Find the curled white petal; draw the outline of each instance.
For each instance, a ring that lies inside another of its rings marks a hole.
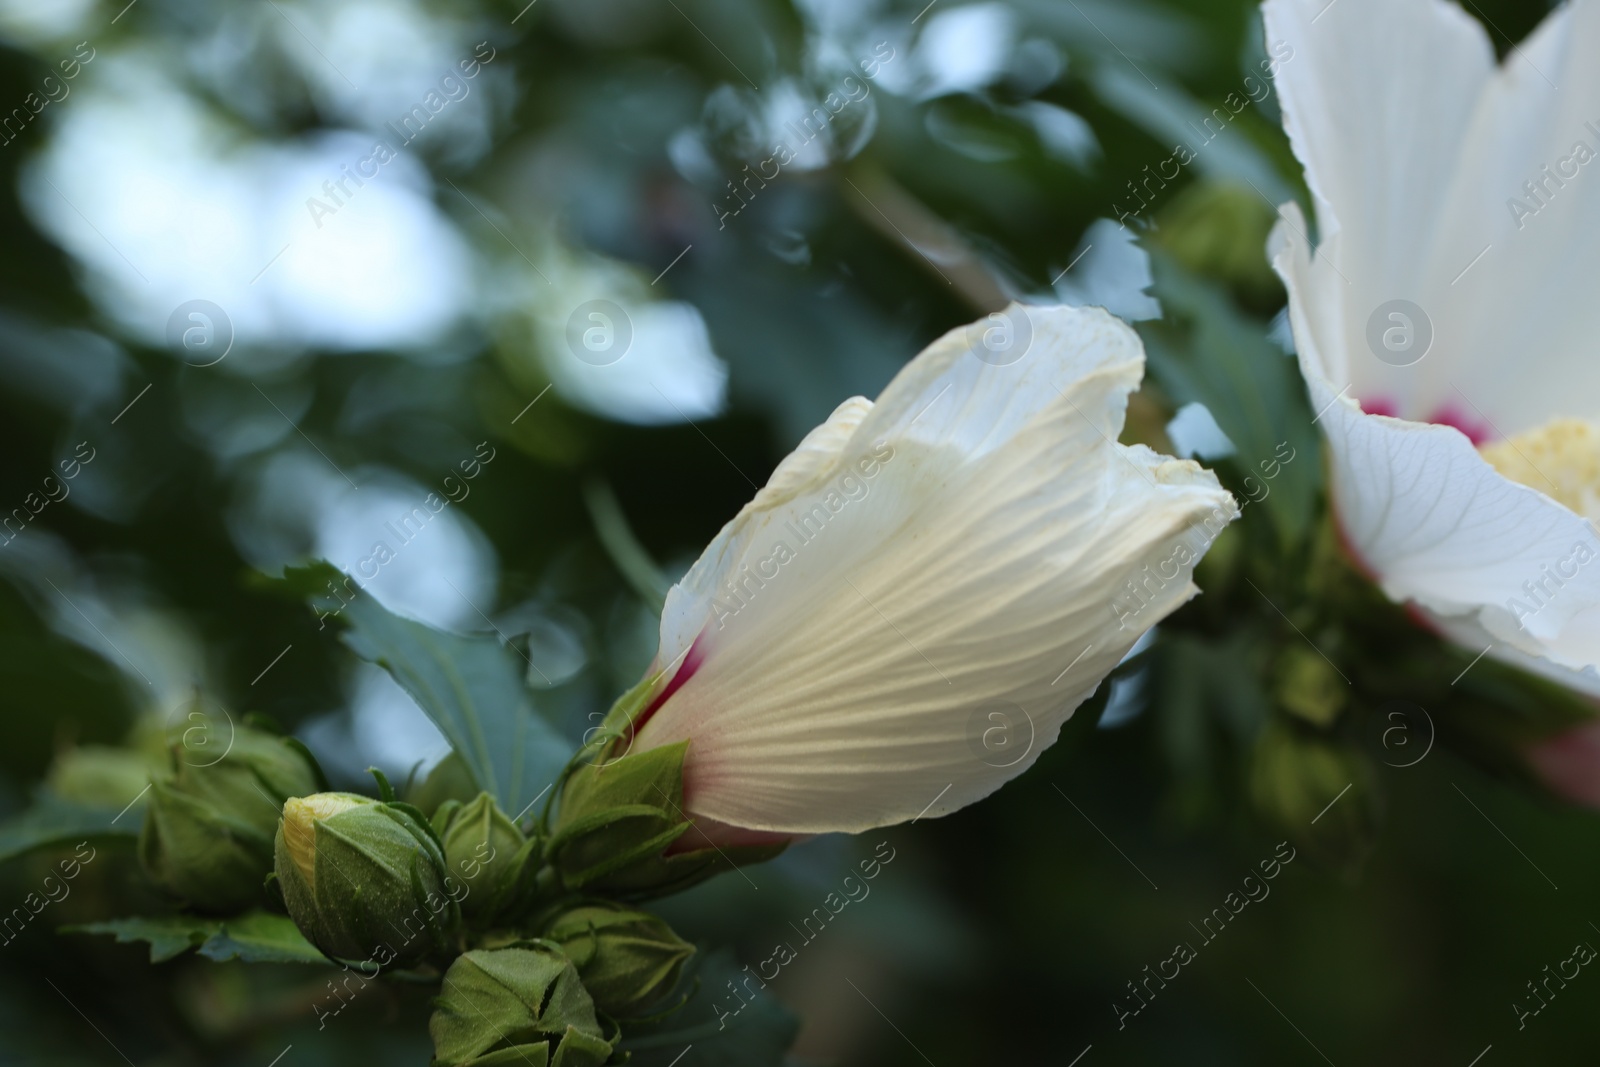
[[[947,813],[981,798],[1027,768],[1143,632],[1193,595],[1192,566],[1238,508],[1209,471],[1116,442],[1128,395],[1142,377],[1143,352],[1133,331],[1100,309],[1014,307],[1005,313],[1031,340],[1021,358],[1002,366],[980,342],[984,323],[948,334],[906,367],[876,402],[848,400],[788,458],[667,597],[657,669],[672,682],[638,733],[643,748],[689,738],[685,796],[691,813],[730,825],[784,833],[851,831]]]

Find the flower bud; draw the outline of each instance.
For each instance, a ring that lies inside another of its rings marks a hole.
[[[413,808],[346,793],[319,793],[286,801],[275,841],[276,872],[290,914],[306,937],[330,956],[347,960],[373,960],[381,967],[406,967],[449,952],[459,942],[461,883],[445,873],[443,852],[430,827]]]
[[[200,762],[177,731],[170,735],[170,773],[152,781],[139,846],[140,862],[152,881],[204,910],[237,911],[263,900],[263,882],[273,868],[273,835],[281,805],[286,798],[318,789],[319,775],[308,754],[292,740],[249,727],[235,727],[226,754],[219,759]]]
[[[1279,652],[1274,693],[1281,708],[1322,729],[1328,729],[1337,721],[1348,700],[1347,689],[1336,669],[1316,649],[1300,644],[1292,644]]]
[[[788,841],[772,845],[717,847],[697,829],[683,812],[682,766],[689,742],[681,742],[578,768],[567,781],[547,855],[566,888],[628,899],[644,899],[678,892],[734,865],[764,861],[782,851]]]
[[[1370,852],[1376,837],[1380,811],[1376,774],[1368,757],[1362,752],[1302,728],[1282,716],[1273,716],[1262,730],[1251,755],[1249,782],[1250,797],[1259,813],[1272,822],[1296,844],[1326,864],[1353,873]]]
[[[52,765],[45,785],[53,796],[81,805],[119,810],[144,791],[152,776],[164,776],[168,771],[168,755],[159,749],[152,753],[143,750],[95,745],[86,745],[67,750],[58,755]]]
[[[537,867],[531,861],[534,843],[519,831],[488,793],[480,793],[465,805],[448,799],[435,814],[433,822],[442,844],[448,872],[468,886],[467,895],[461,899],[461,911],[470,920],[488,920],[507,911],[529,885]]]
[[[452,751],[436,764],[424,779],[409,790],[406,800],[431,818],[447,802],[452,799],[464,804],[470,802],[478,793],[479,789],[467,765],[456,752]]]
[[[512,947],[469,951],[456,959],[447,972],[428,1027],[435,1046],[434,1067],[488,1067],[557,1064],[561,1067],[600,1067],[613,1053],[595,1017],[594,1005],[571,962],[550,947],[525,942]]]
[[[558,945],[572,962],[597,1007],[614,1018],[640,1017],[674,988],[694,947],[677,936],[666,922],[652,915],[609,904],[582,905],[560,915],[548,924],[542,937]]]

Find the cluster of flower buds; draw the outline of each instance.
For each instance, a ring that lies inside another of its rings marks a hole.
[[[289,912],[307,939],[336,961],[363,961],[375,971],[404,968],[443,976],[431,1028],[439,1067],[527,1063],[597,1067],[612,1057],[618,1020],[639,1019],[668,1001],[695,950],[659,918],[615,902],[619,894],[651,895],[699,880],[714,869],[699,852],[664,855],[689,826],[675,807],[679,801],[682,745],[672,751],[575,771],[563,790],[563,820],[550,835],[519,827],[487,793],[440,800],[430,818],[414,806],[396,801],[380,777],[385,800],[334,791],[287,798],[275,838],[276,879]],[[667,790],[653,805],[647,801],[658,783]]]
[[[580,1067],[613,1059],[621,1020],[637,1020],[671,1002],[694,948],[636,904],[681,891],[731,867],[771,859],[798,836],[873,828],[947,813],[983,797],[1028,767],[1038,749],[999,764],[973,757],[973,709],[1025,700],[1052,710],[1035,725],[1050,738],[1153,624],[1193,594],[1192,567],[1239,508],[1210,471],[1115,442],[1145,361],[1137,334],[1102,310],[1011,306],[1002,314],[1022,342],[1001,352],[976,339],[984,324],[949,332],[898,374],[876,404],[853,397],[810,434],[667,596],[656,661],[569,766],[534,822],[507,816],[460,755],[444,762],[404,804],[379,775],[382,799],[311,789],[315,769],[282,742],[252,737],[228,763],[205,775],[180,767],[156,795],[147,827],[147,865],[156,879],[197,904],[218,908],[248,904],[270,863],[287,909],[304,935],[328,957],[443,978],[431,1026],[438,1066],[510,1064]],[[1104,609],[1130,560],[1182,557],[1134,626],[1111,627]],[[934,596],[944,577],[993,568],[995,557],[1028,578],[1027,589]],[[777,570],[847,505],[849,536],[831,537],[781,582]],[[866,588],[820,596],[818,579],[866,559]],[[1083,643],[1095,653],[1060,690],[1062,652]],[[911,633],[882,625],[889,597]]]

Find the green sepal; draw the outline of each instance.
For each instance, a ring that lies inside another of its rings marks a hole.
[[[1327,729],[1333,726],[1350,700],[1349,687],[1333,666],[1315,649],[1305,645],[1291,644],[1279,651],[1275,677],[1274,694],[1279,707],[1317,727]]]
[[[270,852],[270,839],[248,822],[231,817],[226,811],[171,787],[167,782],[152,782],[150,788],[147,815],[140,834],[137,853],[141,866],[154,883],[208,911],[234,911],[256,900],[265,868],[262,861]]]
[[[544,925],[543,935],[571,959],[598,1009],[619,1020],[641,1018],[677,986],[684,966],[696,949],[678,936],[665,921],[655,916],[603,901],[580,904],[556,915]]]
[[[663,852],[691,827],[682,813],[682,766],[688,745],[686,741],[576,768],[566,781],[547,856],[567,890],[629,895],[650,892],[665,874]],[[675,870],[671,881],[682,881]]]
[[[462,800],[452,797],[443,801],[434,812],[429,821],[436,834],[442,839],[449,825],[455,814],[464,804]]]
[[[384,806],[392,817],[403,817],[409,828],[429,839],[442,855],[443,851],[443,842],[430,821],[419,808],[402,801],[385,802]]]
[[[536,903],[539,890],[538,876],[543,866],[542,842],[536,838],[529,838],[512,858],[511,867],[512,875],[502,880],[499,890],[491,903],[491,913],[497,916],[515,919],[523,915]]]
[[[459,1067],[550,1067],[549,1042],[541,1042],[535,1045],[520,1045],[503,1049],[463,1062]]]
[[[660,808],[669,808],[681,821],[682,769],[689,742],[683,741],[579,767],[568,779],[562,795],[557,830],[574,818],[588,813],[624,805],[645,804]]]
[[[634,735],[633,724],[654,696],[665,671],[647,677],[617,699],[592,737],[587,736],[583,754],[594,764],[611,763],[630,754]]]
[[[682,770],[689,743],[685,741],[578,767],[568,778],[546,856],[566,889],[638,901],[679,892],[732,866],[765,861],[782,852],[785,845],[682,849],[667,855],[668,849],[693,828],[682,807]]]
[[[225,754],[208,765],[189,762],[180,732],[174,730],[168,741],[168,772],[152,779],[137,851],[141,865],[153,882],[205,911],[234,912],[262,902],[261,883],[273,866],[273,838],[282,802],[289,798],[314,792],[321,771],[296,742],[242,725],[236,729]]]
[[[598,1067],[612,1056],[612,1044],[605,1038],[595,1014],[594,1006],[572,963],[554,947],[538,941],[520,941],[504,948],[472,950],[455,959],[446,974],[428,1027],[435,1047],[434,1067],[476,1067],[487,1064],[544,1063],[581,1067]]]
[[[670,821],[661,809],[641,804],[610,809],[577,819],[551,840],[550,860],[560,873],[565,887],[575,891],[598,885],[610,876],[641,865],[646,865],[690,829],[691,823]]]
[[[563,1037],[551,1067],[598,1067],[606,1062],[613,1054],[613,1044],[602,1037],[588,1033],[573,1026],[569,1026]]]
[[[378,787],[380,799],[386,803],[393,803],[396,799],[396,793],[384,772],[375,766],[369,766],[366,771],[373,776]]]

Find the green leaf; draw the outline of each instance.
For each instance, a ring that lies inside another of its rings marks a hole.
[[[290,917],[258,910],[222,922],[219,930],[198,947],[201,955],[216,961],[238,959],[248,962],[283,963],[328,963],[327,959],[307,940]]]
[[[62,933],[113,934],[118,943],[149,942],[151,963],[164,962],[192,949],[215,961],[238,959],[247,962],[270,963],[327,963],[326,958],[308,942],[289,917],[261,911],[253,911],[235,918],[221,920],[185,915],[154,917],[134,917],[63,927]]]
[[[27,810],[0,825],[0,863],[43,847],[73,844],[86,840],[112,837],[137,838],[142,822],[142,800],[127,809],[119,810],[79,804],[44,794]]]
[[[1104,64],[1089,77],[1099,98],[1146,131],[1160,143],[1186,148],[1200,174],[1239,181],[1254,186],[1269,208],[1294,198],[1295,188],[1283,177],[1271,151],[1274,124],[1248,112],[1240,113],[1229,128],[1231,136],[1209,131],[1208,120],[1215,124],[1216,107],[1191,95],[1182,84],[1157,76],[1157,80],[1115,64]],[[1143,201],[1128,195],[1122,202],[1131,209]]]
[[[311,600],[324,620],[337,620],[349,626],[344,640],[359,656],[385,668],[435,723],[465,763],[479,786],[517,819],[558,778],[576,746],[537,713],[522,678],[522,665],[514,651],[491,638],[454,635],[390,612],[329,563],[319,562],[285,571],[285,583]]]
[[[134,917],[62,927],[61,933],[112,934],[118,943],[148,942],[150,946],[150,959],[152,963],[164,962],[202,944],[217,933],[221,926],[220,921],[187,916],[168,916],[164,917]]]
[[[657,1024],[628,1027],[619,1050],[631,1053],[630,1067],[670,1067],[689,1045],[693,1045],[695,1067],[781,1067],[801,1025],[799,1018],[769,993],[744,983],[748,975],[739,968],[730,950],[723,949],[708,953],[697,953],[698,966],[692,964],[680,983],[681,988],[697,990],[686,1005]],[[728,990],[731,981],[753,998],[741,1008],[742,1002]]]

